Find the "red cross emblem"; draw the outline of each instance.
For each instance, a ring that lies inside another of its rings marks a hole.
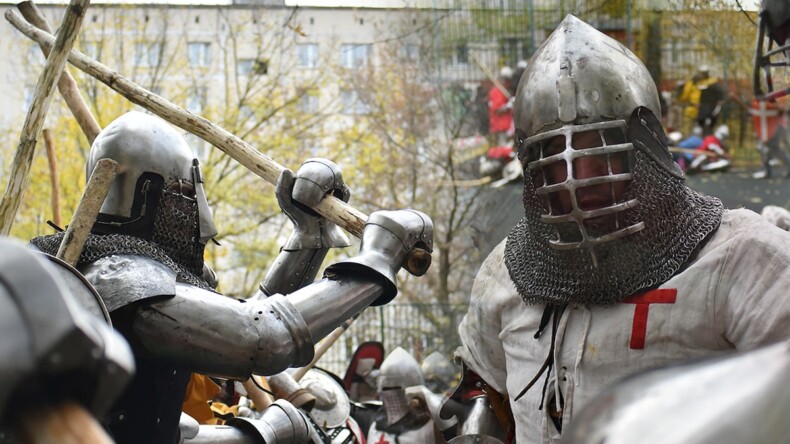
[[[380,439],[374,444],[390,444],[390,442],[385,439],[385,437],[386,435],[382,433],[380,436]]]
[[[653,303],[667,303],[672,304],[676,302],[677,289],[656,289],[650,291],[632,296],[623,300],[623,303],[635,304],[634,316],[630,344],[630,349],[643,349],[645,344],[645,340],[647,328],[647,324],[649,305]]]
[[[749,112],[752,116],[755,130],[761,142],[767,142],[775,133],[780,122],[780,115],[778,107],[775,102],[768,103],[763,100],[759,100],[755,99],[752,103]]]

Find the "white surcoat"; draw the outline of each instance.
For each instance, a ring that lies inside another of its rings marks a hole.
[[[562,399],[563,424],[567,426],[575,413],[606,387],[627,376],[646,369],[692,358],[716,355],[737,350],[749,350],[790,337],[790,235],[749,210],[725,210],[721,226],[711,237],[688,268],[654,290],[627,298],[623,303],[608,307],[571,305],[565,310],[558,325],[554,356],[555,363],[546,388],[545,398]],[[498,391],[509,396],[516,424],[516,435],[518,444],[555,442],[560,436],[545,410],[539,410],[545,375],[518,401],[512,400],[538,372],[548,355],[551,339],[551,322],[538,339],[534,338],[544,310],[544,305],[526,305],[519,296],[505,266],[503,241],[486,259],[474,283],[468,312],[459,327],[461,342],[458,353],[468,366]]]

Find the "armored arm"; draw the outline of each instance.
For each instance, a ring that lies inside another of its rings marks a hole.
[[[334,223],[328,221],[309,208],[314,206],[327,194],[331,194],[346,202],[350,199],[350,191],[344,183],[340,169],[330,160],[316,158],[307,160],[294,175],[290,170],[283,171],[277,183],[276,194],[280,207],[293,223],[294,231],[284,245],[260,286],[260,291],[267,296],[278,293],[288,294],[314,281],[319,268],[325,257],[329,248],[346,247],[350,245],[348,238]]]
[[[316,431],[308,416],[303,413],[287,401],[280,399],[265,410],[260,419],[253,419],[238,417],[230,419],[222,426],[200,425],[181,442],[185,444],[214,444],[219,442],[227,444],[299,444],[309,442],[317,442],[312,439]]]
[[[454,415],[458,418],[457,435],[460,442],[467,442],[460,437],[473,437],[477,439],[489,439],[484,442],[504,442],[506,434],[514,425],[507,398],[505,398],[491,387],[478,375],[465,366],[461,382],[455,391],[442,407],[440,417],[444,419],[449,419]]]
[[[193,371],[235,378],[247,377],[251,373],[269,375],[277,373],[291,366],[303,366],[309,363],[314,354],[314,344],[349,318],[369,305],[387,303],[396,295],[395,276],[411,249],[422,248],[429,252],[432,247],[432,221],[418,211],[402,210],[372,213],[365,227],[359,255],[328,267],[324,279],[286,296],[276,294],[264,299],[238,301],[187,285],[177,284],[174,296],[148,299],[138,302],[132,321],[134,336],[144,349],[163,359],[172,361]],[[418,267],[408,264],[413,271]]]

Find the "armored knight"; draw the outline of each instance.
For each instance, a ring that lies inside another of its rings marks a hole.
[[[758,30],[754,62],[753,79],[754,96],[761,100],[775,100],[790,93],[790,86],[779,79],[785,78],[787,69],[790,65],[790,4],[783,0],[762,0],[758,21]],[[781,74],[777,79],[773,75],[773,71],[779,69]],[[785,88],[777,90],[777,85]]]
[[[443,394],[453,387],[457,385],[458,372],[456,368],[448,358],[439,351],[435,351],[427,356],[423,361],[421,366],[426,388],[432,392],[438,394]]]
[[[382,406],[370,428],[367,437],[367,441],[373,443],[396,443],[409,444],[441,442],[441,436],[426,406],[415,402],[407,396],[406,388],[425,385],[418,362],[407,352],[398,346],[383,361],[377,377],[377,387]]]
[[[755,179],[768,179],[772,177],[773,163],[778,157],[786,167],[790,162],[787,149],[790,144],[790,131],[786,106],[777,100],[787,95],[790,91],[786,69],[790,66],[790,4],[783,0],[765,0],[761,2],[753,72],[753,91],[755,96],[750,111],[753,115],[755,130],[758,137],[757,148],[762,157],[763,169],[753,174]],[[785,177],[790,177],[790,171],[786,171]],[[778,69],[780,75],[773,76]]]
[[[0,347],[0,442],[23,442],[22,435],[30,433],[30,429],[42,426],[38,421],[48,416],[42,412],[60,410],[67,402],[77,402],[94,415],[102,415],[122,391],[134,372],[134,363],[131,350],[120,334],[112,330],[101,300],[89,286],[83,285],[78,271],[58,260],[48,261],[45,256],[31,251],[18,241],[5,238],[0,240],[0,325],[3,331]],[[51,435],[63,437],[64,431],[50,430]]]
[[[323,279],[301,288],[312,280],[327,248],[347,243],[336,227],[305,208],[330,193],[347,198],[348,194],[339,171],[330,161],[309,160],[295,176],[289,170],[283,173],[278,184],[278,200],[296,228],[261,287],[261,294],[243,302],[214,293],[202,259],[205,246],[216,234],[199,164],[179,133],[160,119],[134,111],[116,119],[99,134],[90,151],[87,172],[103,157],[118,161],[122,172],[116,177],[77,266],[101,294],[115,325],[133,346],[138,369],[135,379],[111,412],[107,423],[117,442],[177,442],[179,433],[180,407],[190,372],[245,379],[252,373],[269,375],[309,363],[314,353],[314,343],[367,306],[387,303],[396,295],[395,276],[411,249],[432,250],[432,223],[425,214],[409,210],[375,212],[365,224],[360,255],[328,266]],[[306,418],[288,402],[279,399],[259,421],[251,421],[242,433],[226,428],[200,427],[201,442],[210,442],[208,435],[231,442],[223,433],[233,433],[239,440],[244,433],[256,433],[268,443],[277,435],[281,442],[302,442],[309,432]],[[44,251],[54,252],[62,234],[33,239],[32,243]],[[424,272],[428,264],[408,263],[414,273]],[[280,427],[288,428],[287,439]]]
[[[493,417],[509,431],[507,413],[510,408],[515,426],[513,435],[518,443],[555,442],[578,410],[610,383],[644,369],[692,358],[750,349],[790,337],[790,310],[786,290],[790,282],[790,236],[747,209],[724,210],[719,199],[699,194],[685,186],[683,174],[671,158],[659,119],[659,101],[655,85],[644,65],[627,48],[573,16],[568,16],[537,50],[522,77],[515,102],[516,144],[524,172],[524,217],[485,261],[473,285],[469,311],[459,327],[462,345],[457,353],[466,366],[465,386],[481,388],[474,396],[465,396],[471,407],[480,405],[480,396],[507,399],[504,404],[492,403],[487,415],[466,416],[460,427],[474,433],[473,417],[487,425]]]

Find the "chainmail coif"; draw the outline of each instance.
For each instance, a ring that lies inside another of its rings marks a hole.
[[[542,206],[535,193],[531,178],[525,173],[524,203],[526,214],[508,235],[505,252],[505,263],[520,296],[529,304],[544,303],[553,304],[576,303],[599,305],[614,304],[635,293],[655,287],[670,279],[691,257],[707,236],[719,227],[724,207],[719,199],[700,194],[686,187],[682,178],[674,177],[640,150],[635,149],[634,178],[626,193],[626,198],[638,198],[639,204],[623,213],[624,226],[643,221],[646,227],[635,234],[594,247],[599,265],[593,268],[590,252],[586,249],[557,250],[550,247],[548,240],[557,238],[557,228],[541,221]]]
[[[110,234],[102,235],[90,234],[86,242],[77,264],[78,266],[95,262],[100,259],[114,255],[137,255],[150,258],[168,267],[177,273],[180,279],[187,283],[206,290],[215,291],[198,274],[177,263],[166,254],[164,250],[152,242],[132,236],[120,234]],[[51,235],[40,236],[33,239],[29,242],[42,251],[54,256],[57,252],[65,233],[61,232]]]

